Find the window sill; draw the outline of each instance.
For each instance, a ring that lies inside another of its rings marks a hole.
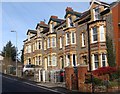
[[[86,46],[82,46],[81,48],[86,48]]]
[[[62,50],[62,48],[59,48],[59,50]]]
[[[94,44],[98,42],[99,41],[95,41],[91,42],[91,44]]]

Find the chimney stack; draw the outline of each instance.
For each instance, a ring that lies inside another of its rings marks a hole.
[[[59,17],[57,16],[53,16],[52,14],[51,18],[57,19]]]
[[[72,11],[74,10],[70,7],[67,7],[66,9],[66,13],[68,11]]]

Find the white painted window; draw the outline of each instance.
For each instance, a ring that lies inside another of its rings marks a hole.
[[[66,66],[69,66],[70,64],[70,55],[66,55]]]
[[[91,37],[92,43],[94,43],[98,41],[98,39],[97,28],[95,27],[94,26],[91,30],[91,35],[92,39]]]
[[[36,56],[36,65],[39,65],[39,58],[40,57]]]
[[[62,37],[60,37],[60,48],[62,48]]]
[[[101,64],[102,66],[100,67],[105,67],[106,65],[106,54],[102,53],[101,56]]]
[[[35,50],[37,50],[37,40],[35,43]]]
[[[56,47],[56,38],[54,37],[52,37],[52,47]]]
[[[99,27],[100,35],[100,41],[105,41],[105,35],[104,26],[103,25]]]
[[[66,45],[69,45],[70,38],[69,33],[66,33]]]
[[[85,47],[85,33],[82,33],[82,47]]]
[[[54,31],[54,24],[52,22],[50,25],[50,32],[53,33]]]
[[[76,33],[75,32],[71,32],[71,44],[75,44],[76,42]]]
[[[30,36],[31,38],[30,33],[28,36],[27,34],[28,40],[29,42],[30,40]]]
[[[94,54],[94,62],[95,68],[96,70],[99,66],[98,54]]]
[[[48,38],[47,43],[47,48],[50,48],[50,38]]]
[[[70,17],[68,17],[68,27],[73,27],[73,25],[72,18]]]
[[[56,66],[56,56],[54,55],[52,55],[52,66]]]
[[[32,46],[33,46],[33,53],[34,51],[34,42]]]
[[[42,49],[42,41],[40,39],[37,43],[37,49]]]
[[[94,20],[99,20],[100,18],[100,11],[99,7],[97,7],[93,9],[94,16]]]
[[[48,66],[51,66],[51,59],[49,54],[48,57]]]
[[[29,45],[28,48],[28,53],[31,53],[31,45]]]
[[[72,54],[72,66],[76,66],[76,55],[74,54]]]
[[[45,39],[44,41],[44,50],[48,49],[47,48],[47,44]]]
[[[42,57],[41,56],[37,57],[39,58],[39,65],[42,65]]]

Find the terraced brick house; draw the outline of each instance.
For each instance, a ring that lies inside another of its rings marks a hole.
[[[64,17],[64,19],[61,19],[56,16],[51,16],[49,20],[48,24],[46,24],[42,21],[36,25],[36,30],[28,30],[27,33],[28,38],[24,41],[24,51],[25,49],[24,56],[24,64],[29,64],[31,63],[37,65],[41,67],[41,69],[50,70],[56,70],[63,69],[66,67],[74,67],[82,65],[87,65],[89,66],[88,70],[94,70],[100,67],[107,66],[108,66],[107,53],[106,41],[106,37],[107,33],[114,41],[114,33],[112,17],[112,12],[111,10],[113,6],[113,2],[112,4],[108,4],[104,2],[102,2],[98,0],[91,0],[89,9],[82,13],[75,11],[70,7],[66,7],[66,13]],[[116,47],[114,43],[114,49]]]

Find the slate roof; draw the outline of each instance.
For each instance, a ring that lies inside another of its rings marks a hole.
[[[37,34],[37,31],[36,30],[32,30],[28,29],[27,34],[27,36],[29,32],[33,34]]]
[[[90,10],[86,10],[88,11],[83,12],[79,18],[74,21],[75,22],[86,17],[86,16],[90,15]]]
[[[50,18],[49,22],[47,23],[49,24],[51,20],[55,22],[60,23],[64,21],[63,19],[55,18]]]
[[[78,17],[82,16],[81,15],[81,13],[76,11],[70,10],[68,11],[66,11],[66,15],[64,17],[66,18],[68,14],[76,15]]]
[[[45,33],[49,32],[49,28],[45,28],[41,33],[45,34]]]
[[[37,30],[38,26],[45,28],[49,27],[48,26],[47,24],[42,24],[38,23],[36,27]]]

